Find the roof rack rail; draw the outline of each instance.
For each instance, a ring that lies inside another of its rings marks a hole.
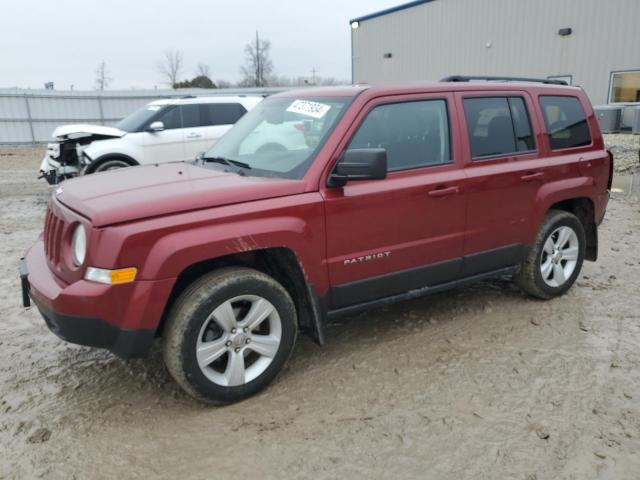
[[[474,80],[497,81],[512,81],[533,82],[546,84],[561,85],[568,86],[567,82],[563,80],[551,79],[545,79],[521,77],[512,77],[490,76],[471,76],[453,75],[441,79],[440,82],[468,82]]]

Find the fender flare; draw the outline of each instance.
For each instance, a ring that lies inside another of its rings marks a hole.
[[[560,202],[577,198],[586,198],[593,199],[595,193],[595,185],[592,178],[588,177],[579,177],[546,183],[539,188],[534,203],[537,206],[533,212],[533,221],[527,233],[527,237],[533,240],[544,217],[551,206]]]

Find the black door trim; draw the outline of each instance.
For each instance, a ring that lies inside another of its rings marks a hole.
[[[514,244],[468,255],[463,258],[463,265],[459,277],[462,279],[498,269],[521,264],[524,259],[528,251],[528,246],[521,244]]]
[[[511,272],[519,266],[526,256],[529,247],[522,244],[515,244],[454,259],[381,275],[335,286],[330,289],[331,308],[329,315],[346,310],[360,310],[362,305],[368,306],[392,302],[454,287],[460,284],[481,280],[485,278]]]
[[[403,293],[353,305],[328,311],[327,316],[330,320],[338,317],[384,306],[390,304],[408,300],[448,290],[486,279],[501,276],[515,274],[518,270],[520,266],[512,266],[488,272],[463,279],[442,284],[432,287],[425,287],[408,291]]]
[[[339,285],[331,289],[332,308],[339,308],[399,294],[408,291],[452,281],[457,278],[463,262],[462,257],[451,260],[440,262],[406,270],[398,271]]]

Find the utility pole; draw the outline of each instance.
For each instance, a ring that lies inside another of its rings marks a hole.
[[[316,71],[315,67],[311,69],[312,77],[312,85],[316,85],[316,75],[317,71]]]

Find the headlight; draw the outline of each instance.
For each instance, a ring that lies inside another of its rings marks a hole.
[[[72,237],[71,248],[73,261],[76,266],[80,266],[84,263],[86,254],[87,243],[86,238],[86,231],[83,225],[81,224],[76,227]]]
[[[60,155],[60,144],[58,143],[49,143],[47,146],[47,151],[50,157],[53,158],[58,158]]]

